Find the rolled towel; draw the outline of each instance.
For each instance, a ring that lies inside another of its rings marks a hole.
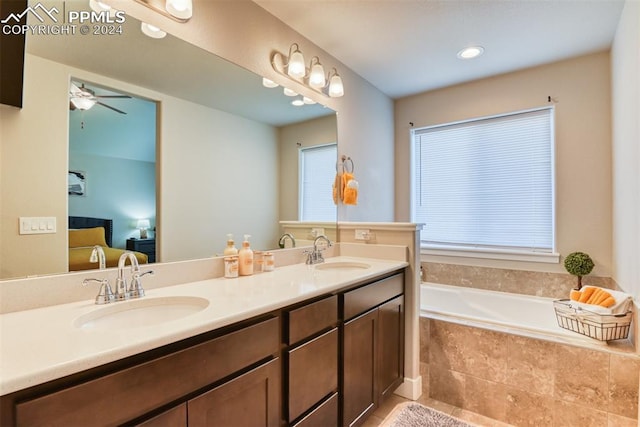
[[[356,205],[357,203],[358,192],[359,184],[355,179],[352,179],[347,182],[344,192],[344,205]]]
[[[572,290],[570,294],[570,298],[575,306],[601,314],[624,314],[629,311],[632,303],[632,299],[631,295],[622,292],[591,286],[586,286],[580,291]]]

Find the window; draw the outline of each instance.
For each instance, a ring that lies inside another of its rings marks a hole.
[[[337,208],[333,201],[332,188],[336,172],[337,150],[337,144],[331,144],[299,149],[299,215],[300,221],[322,221],[335,222],[337,218]]]
[[[412,132],[413,148],[413,221],[424,224],[421,234],[421,246],[445,252],[460,251],[463,256],[469,251],[486,254],[552,254],[548,261],[557,263],[557,256],[554,252],[554,186],[553,107],[545,108],[418,129]]]

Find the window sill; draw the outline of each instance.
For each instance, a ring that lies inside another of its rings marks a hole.
[[[560,254],[556,253],[547,253],[523,251],[491,249],[455,247],[421,246],[421,255],[428,255],[473,258],[530,262],[545,263],[554,263],[556,264],[560,262]]]

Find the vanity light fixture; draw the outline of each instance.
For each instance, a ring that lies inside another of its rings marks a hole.
[[[308,97],[304,96],[303,99],[303,103],[309,105],[317,104],[315,103],[317,102]]]
[[[460,59],[472,59],[477,57],[483,54],[484,50],[485,49],[481,46],[470,46],[472,47],[468,47],[461,50],[457,53],[457,57]]]
[[[308,87],[314,91],[330,97],[340,97],[344,95],[344,88],[342,80],[335,67],[325,76],[325,72],[319,58],[315,55],[311,60],[308,68],[305,66],[304,57],[297,43],[293,43],[290,47],[288,57],[279,52],[275,52],[272,56],[271,60],[272,66],[278,73]]]
[[[291,96],[289,97],[297,96],[298,94],[297,92],[293,91],[293,90],[286,87],[284,87],[283,92],[286,96]]]
[[[145,6],[164,16],[172,19],[172,20],[184,23],[188,21],[193,15],[193,7],[192,0],[135,0],[136,2]]]
[[[143,22],[141,24],[141,31],[146,35],[152,38],[159,39],[163,38],[165,37],[167,33],[159,28],[147,23]]]
[[[96,13],[107,12],[110,14],[114,13],[112,7],[98,0],[90,0],[89,3],[90,8]]]
[[[295,106],[302,106],[306,103],[302,100],[304,99],[297,98],[292,101],[291,104]]]
[[[265,77],[263,77],[262,82],[263,86],[269,88],[274,88],[279,86],[278,84],[271,80]]]

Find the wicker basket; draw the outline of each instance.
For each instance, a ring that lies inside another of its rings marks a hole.
[[[602,341],[618,340],[627,338],[629,333],[632,319],[632,312],[628,311],[627,313],[614,315],[606,315],[600,314],[578,307],[574,307],[569,299],[561,299],[553,302],[558,325],[562,328]]]

